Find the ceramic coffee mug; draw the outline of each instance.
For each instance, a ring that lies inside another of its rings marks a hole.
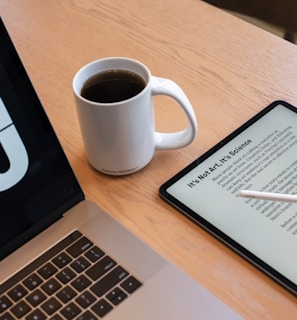
[[[127,58],[116,57],[98,60],[84,66],[78,71],[73,80],[73,88],[79,121],[84,144],[88,160],[93,167],[103,173],[114,175],[123,175],[130,174],[139,170],[148,164],[152,158],[155,150],[166,150],[182,148],[190,144],[194,139],[197,133],[197,124],[195,114],[191,105],[185,94],[177,84],[170,80],[152,76],[148,68],[140,62]],[[184,130],[171,133],[164,133],[156,132],[154,128],[154,114],[153,99],[154,95],[167,95],[176,100],[183,109],[188,119],[188,125]]]

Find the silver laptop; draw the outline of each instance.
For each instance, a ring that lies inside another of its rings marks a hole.
[[[68,319],[147,320],[184,319],[188,320],[207,319],[241,319],[232,310],[155,252],[114,220],[93,203],[86,200],[25,71],[1,20],[0,21],[0,208],[0,319]]]

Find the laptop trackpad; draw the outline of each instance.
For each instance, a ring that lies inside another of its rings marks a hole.
[[[219,300],[211,294],[173,266],[168,264],[140,288],[124,303],[117,309],[112,312],[107,318],[111,320],[134,319],[148,320],[157,319],[164,319],[177,320],[184,319],[188,320],[207,319],[217,319],[238,320],[242,318]]]

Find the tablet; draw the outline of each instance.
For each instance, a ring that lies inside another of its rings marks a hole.
[[[160,196],[200,226],[215,236],[274,279],[297,296],[297,204],[272,201],[242,198],[238,195],[242,189],[290,194],[297,194],[297,108],[283,101],[275,101],[180,172],[160,187]]]

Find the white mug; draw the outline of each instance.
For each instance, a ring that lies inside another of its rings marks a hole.
[[[89,163],[97,170],[106,174],[115,175],[124,175],[133,173],[141,169],[151,161],[155,150],[166,150],[182,148],[190,144],[194,139],[197,133],[197,124],[194,111],[186,95],[178,85],[170,80],[153,76],[145,65],[135,60],[119,57],[100,59],[90,63],[81,68],[76,74],[73,80],[73,89],[82,136]],[[104,102],[92,101],[82,96],[82,89],[86,82],[95,75],[110,70],[126,70],[137,74],[144,80],[145,84],[141,92],[125,100],[114,102]],[[188,125],[184,130],[172,133],[161,133],[155,131],[153,95],[167,95],[176,100],[186,113],[188,120]]]

